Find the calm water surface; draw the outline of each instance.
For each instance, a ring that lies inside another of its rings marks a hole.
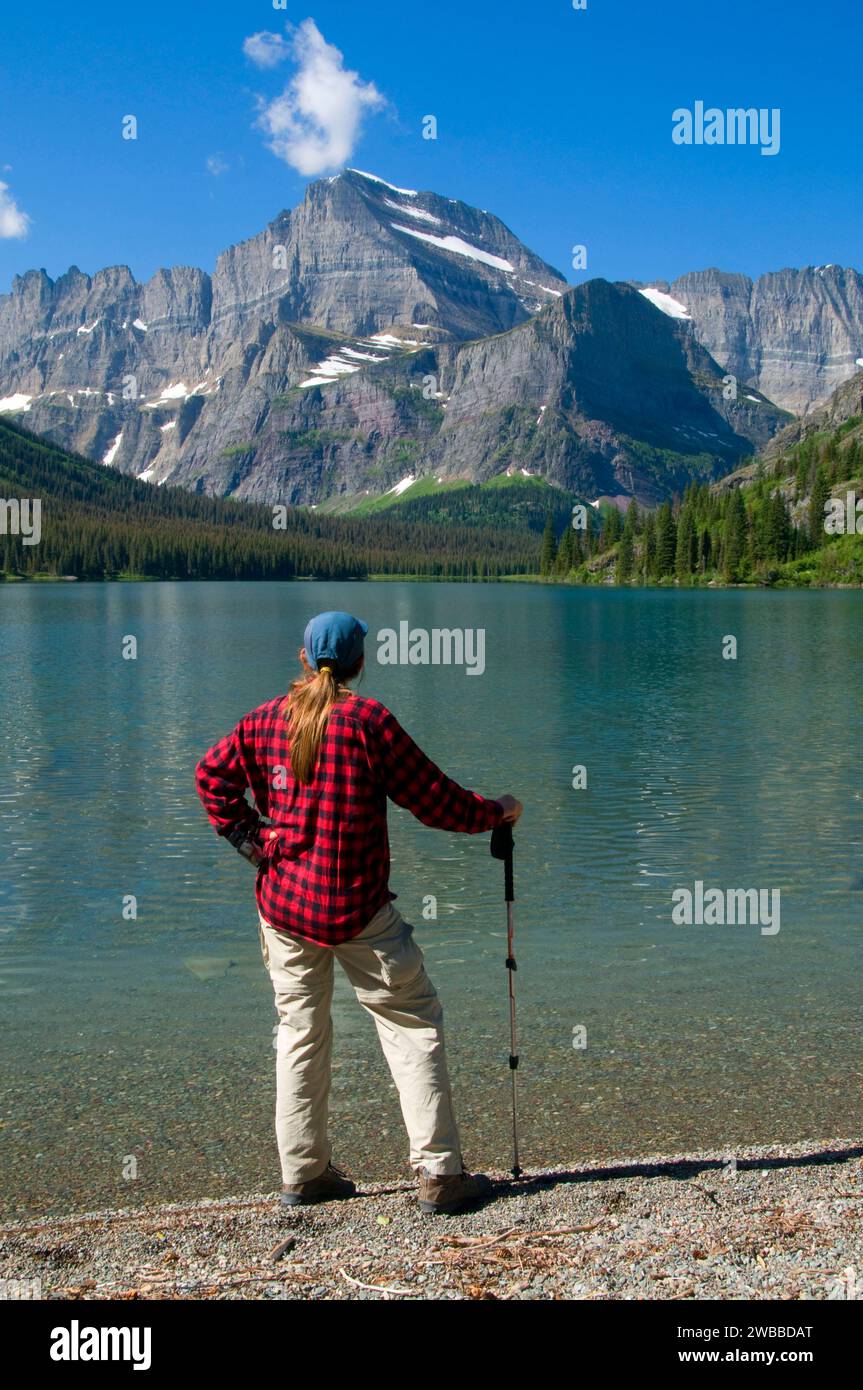
[[[517,836],[516,906],[524,1161],[530,1165],[804,1138],[857,1137],[863,1132],[860,947],[863,900],[863,795],[859,772],[863,596],[856,593],[673,592],[391,584],[1,585],[0,994],[2,1005],[2,1175],[5,1212],[38,1212],[275,1188],[278,1181],[272,1126],[274,1008],[259,954],[250,870],[210,829],[193,789],[195,760],[247,710],[287,688],[306,617],[325,608],[348,608],[380,627],[485,627],[487,671],[378,666],[370,637],[364,691],[386,702],[429,754],[461,782],[490,795],[513,790],[528,806]],[[501,867],[488,857],[488,838],[435,833],[392,807],[393,884],[401,911],[412,920],[446,1007],[452,1070],[469,1163],[508,1167],[508,1030]],[[372,1027],[342,979],[337,986],[333,1124],[336,1159],[368,1179],[392,1176],[406,1160],[399,1110]],[[698,879],[710,886],[781,889],[781,931],[770,938],[753,926],[673,926],[671,892]],[[124,635],[138,637],[138,660],[120,658]],[[738,637],[738,660],[722,660],[724,635]],[[573,765],[587,766],[588,789],[572,789]],[[137,897],[138,920],[123,919],[124,895]],[[437,898],[438,920],[422,919],[426,896]],[[587,1028],[587,1050],[573,1048],[573,1028]]]

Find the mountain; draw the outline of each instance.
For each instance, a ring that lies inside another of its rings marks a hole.
[[[88,277],[74,267],[55,282],[42,271],[29,271],[0,300],[0,409],[55,443],[149,482],[166,482],[211,495],[305,505],[379,495],[418,476],[479,481],[510,471],[538,474],[583,496],[634,494],[649,503],[680,489],[692,476],[719,477],[763,444],[786,419],[758,390],[724,401],[718,365],[698,342],[691,322],[629,286],[594,281],[570,290],[561,276],[529,251],[496,217],[438,195],[397,188],[372,175],[350,170],[309,186],[303,204],[220,257],[213,275],[185,266],[160,271],[142,286],[121,266]]]
[[[504,334],[460,344],[393,346],[386,358],[326,381],[324,371],[285,390],[283,374],[259,372],[238,387],[234,408],[226,413],[220,400],[205,404],[179,458],[169,456],[170,481],[186,488],[251,499],[316,505],[340,495],[356,499],[407,486],[416,476],[432,477],[440,487],[461,479],[483,481],[507,472],[539,475],[582,496],[632,494],[649,503],[682,488],[693,475],[712,477],[728,471],[764,443],[787,418],[760,395],[748,391],[731,403],[723,400],[721,372],[687,327],[662,313],[630,287],[596,280],[568,292],[535,317]],[[317,350],[331,362],[346,349],[328,334]]]
[[[562,276],[529,251],[497,218],[436,194],[400,190],[375,177],[351,170],[309,186],[302,205],[277,217],[262,233],[220,255],[214,274],[183,266],[159,271],[145,284],[138,284],[127,267],[113,267],[89,277],[74,267],[55,282],[42,271],[28,271],[0,301],[0,409],[27,415],[29,427],[62,445],[135,474],[162,479],[188,454],[196,468],[204,457],[214,476],[208,490],[231,484],[231,469],[220,468],[219,455],[254,434],[272,398],[307,381],[325,381],[428,343],[497,333],[523,321],[567,289]]]
[[[696,340],[689,325],[665,313],[629,286],[595,279],[572,290],[533,319],[504,336],[437,352],[449,394],[445,420],[430,458],[445,473],[459,473],[473,457],[486,459],[482,470],[523,467],[584,496],[626,494],[651,503],[678,490],[693,476],[716,477],[770,438],[784,416],[760,394],[742,393],[733,401],[724,400],[720,368]]]
[[[697,338],[726,370],[734,374],[742,384],[756,388],[784,409],[801,416],[827,399],[836,387],[853,374],[863,359],[863,277],[858,271],[834,265],[785,270],[762,275],[754,281],[745,276],[712,269],[683,275],[670,284],[656,281],[655,288],[671,296],[693,323]]]
[[[219,338],[253,337],[246,325],[266,321],[309,323],[338,334],[366,338],[396,324],[438,337],[467,338],[499,332],[527,318],[568,287],[562,276],[530,251],[496,217],[435,193],[400,189],[373,175],[347,169],[340,175],[309,185],[303,202],[294,212],[283,212],[263,233],[220,255],[214,276],[212,322]]]

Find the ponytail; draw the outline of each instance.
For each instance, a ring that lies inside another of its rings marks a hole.
[[[321,665],[315,672],[300,653],[305,674],[294,681],[282,711],[288,723],[291,733],[290,763],[294,777],[301,784],[308,785],[313,779],[322,741],[326,730],[331,709],[336,702],[347,697],[350,693],[346,682],[358,673],[362,663],[362,657],[344,677],[338,676],[331,665]]]

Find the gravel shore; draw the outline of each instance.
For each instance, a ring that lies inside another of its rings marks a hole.
[[[0,1228],[0,1279],[41,1279],[41,1297],[85,1299],[765,1299],[863,1299],[863,1142],[835,1140],[737,1150],[732,1163],[727,1154],[712,1153],[604,1164],[586,1161],[570,1169],[535,1172],[515,1182],[500,1174],[494,1201],[469,1214],[449,1218],[420,1216],[412,1181],[364,1186],[355,1200],[281,1211],[273,1194],[20,1222]]]

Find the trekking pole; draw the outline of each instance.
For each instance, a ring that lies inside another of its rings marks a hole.
[[[516,964],[513,941],[514,933],[513,912],[514,890],[513,865],[513,851],[514,847],[512,827],[509,822],[503,822],[492,831],[490,851],[493,858],[503,860],[505,875],[505,899],[507,910],[507,966],[510,1018],[510,1047],[509,1064],[511,1075],[512,1095],[513,1165],[511,1172],[516,1180],[523,1172],[519,1164],[517,1101],[517,1082],[516,1075],[519,1060],[517,1044],[515,978]]]

